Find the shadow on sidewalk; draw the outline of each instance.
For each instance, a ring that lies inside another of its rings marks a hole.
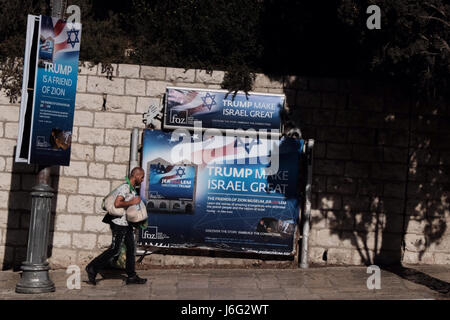
[[[381,269],[388,271],[404,279],[427,287],[432,290],[450,297],[450,283],[431,276],[427,274],[412,268],[408,268],[403,266],[386,266]]]

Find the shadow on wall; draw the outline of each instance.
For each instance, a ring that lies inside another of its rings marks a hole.
[[[8,213],[4,256],[3,261],[2,270],[12,269],[15,271],[19,271],[22,264],[26,259],[31,207],[31,196],[32,188],[36,185],[37,173],[37,166],[14,162],[12,168],[11,181],[10,185],[11,187],[8,200]],[[52,253],[54,223],[55,219],[56,203],[59,178],[58,167],[51,167],[52,187],[55,193],[52,202],[52,210],[50,222],[50,226],[48,252],[47,256],[50,257]]]
[[[448,106],[442,101],[427,103],[414,99],[413,95],[394,86],[360,81],[325,79],[307,79],[299,77],[284,77],[285,91],[289,108],[287,117],[291,122],[288,126],[300,126],[304,139],[315,138],[314,172],[313,177],[312,230],[319,225],[325,232],[320,241],[327,243],[319,246],[336,248],[324,251],[322,259],[332,264],[342,261],[358,264],[397,265],[402,263],[439,263],[428,249],[448,252],[447,237],[443,237],[450,219],[450,136]],[[341,247],[357,249],[358,255],[349,256]],[[270,79],[280,81],[284,78],[276,77]]]

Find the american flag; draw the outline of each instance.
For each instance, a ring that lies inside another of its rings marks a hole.
[[[179,112],[182,111],[186,111],[188,116],[190,116],[194,114],[198,114],[214,112],[214,106],[217,105],[215,99],[215,95],[213,95],[208,92],[204,93],[200,93],[199,91],[188,90],[174,89],[169,89],[168,98],[168,105],[170,110]]]
[[[179,181],[185,174],[185,168],[181,166],[179,166],[169,165],[165,167],[162,165],[158,165],[156,166],[152,166],[151,169],[151,174],[152,172],[150,179],[151,179],[150,183],[153,184],[157,183],[161,183],[164,178],[165,181],[169,181],[175,183]]]
[[[78,52],[80,49],[81,25],[76,23],[69,25],[64,21],[56,18],[52,18],[47,16],[42,16],[41,25],[41,39],[45,39],[45,41],[41,46],[41,50],[45,50],[47,51],[52,49],[50,47],[52,41],[54,44],[54,55],[66,54],[70,54],[73,52]]]
[[[230,161],[240,164],[251,163],[255,164],[258,163],[257,158],[260,159],[269,155],[270,146],[271,140],[258,139],[249,137],[217,136],[213,136],[206,140],[190,143],[181,143],[175,146],[172,150],[172,161],[185,161],[197,164],[203,167],[209,164],[216,163],[226,163]]]

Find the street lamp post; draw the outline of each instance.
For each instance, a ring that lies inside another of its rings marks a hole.
[[[54,196],[54,191],[51,187],[50,166],[39,166],[39,172],[37,178],[37,184],[32,190],[31,195],[32,199],[31,208],[31,215],[28,238],[27,253],[26,261],[21,264],[22,276],[16,286],[16,293],[43,293],[55,291],[55,286],[49,276],[49,265],[47,261],[47,250],[48,246],[52,199]],[[52,12],[52,16],[62,19],[67,0],[51,0]]]

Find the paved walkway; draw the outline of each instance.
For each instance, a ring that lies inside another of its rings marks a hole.
[[[86,283],[87,276],[83,268],[81,274],[81,289],[69,290],[66,285],[68,274],[63,270],[50,271],[50,277],[55,283],[56,289],[55,293],[37,294],[15,294],[15,286],[20,277],[20,272],[0,271],[0,299],[116,299],[155,299],[176,300],[180,299],[193,300],[262,300],[269,299],[273,300],[348,299],[443,299],[450,300],[450,266],[408,266],[389,270],[381,269],[381,290],[368,290],[367,285],[368,274],[366,267],[315,267],[306,269],[162,269],[140,270],[138,275],[149,278],[146,285],[125,285],[123,273],[113,271],[104,275],[109,277],[101,280],[101,275],[97,275],[98,283],[96,287]]]

